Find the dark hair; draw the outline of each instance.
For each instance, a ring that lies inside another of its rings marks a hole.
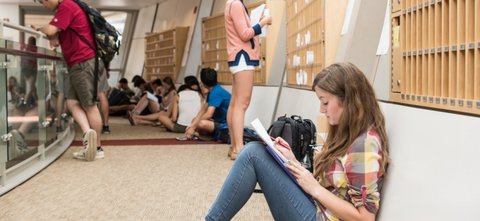
[[[187,87],[191,90],[197,91],[203,98],[203,93],[201,91],[200,85],[197,78],[196,77],[191,75],[192,76],[186,76],[184,79],[184,85],[189,86]],[[196,89],[194,88],[193,87],[193,86],[197,86]],[[180,89],[177,91],[180,92]]]
[[[195,85],[199,86],[199,82],[197,78],[195,76],[192,75],[184,77],[184,84],[187,85],[191,86]]]
[[[183,91],[187,89],[190,89],[191,90],[190,86],[185,84],[183,85],[182,85],[178,88],[177,93],[181,93],[179,92]]]
[[[143,84],[147,83],[146,82],[143,78],[140,77],[138,78],[134,81],[133,80],[134,86],[134,87],[138,87]]]
[[[119,81],[119,83],[126,84],[128,84],[128,82],[126,78],[121,78]]]
[[[201,81],[205,86],[210,87],[217,85],[217,73],[214,69],[210,68],[203,68],[202,70],[201,68],[200,77]]]
[[[170,86],[168,90],[169,91],[164,91],[163,94],[166,95],[172,91],[176,91],[176,87],[174,83],[172,78],[167,76],[163,80],[164,84],[165,85],[163,86],[168,85]]]
[[[161,79],[158,78],[151,82],[152,86],[154,84],[160,86],[163,84]]]
[[[143,79],[142,78],[140,75],[136,75],[132,78],[131,82],[134,83],[139,79]]]
[[[33,45],[36,46],[36,38],[34,36],[30,36],[28,39],[28,43],[29,45]]]

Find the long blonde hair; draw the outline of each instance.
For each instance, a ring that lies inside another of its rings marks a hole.
[[[316,155],[314,162],[314,177],[323,179],[324,174],[330,168],[337,158],[345,155],[350,145],[362,134],[366,132],[369,128],[373,128],[379,135],[381,140],[383,162],[379,171],[385,172],[388,162],[388,142],[385,127],[385,120],[378,103],[373,89],[365,75],[354,65],[350,63],[337,63],[331,65],[323,70],[315,77],[312,89],[318,88],[331,94],[337,97],[343,107],[343,112],[337,125],[329,125],[328,135],[321,152]]]

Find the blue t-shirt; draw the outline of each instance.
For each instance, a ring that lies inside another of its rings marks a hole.
[[[226,90],[218,84],[211,89],[207,97],[207,100],[208,106],[212,106],[215,107],[215,111],[213,116],[214,122],[222,123],[226,123],[226,121],[227,113],[231,97],[231,94]]]

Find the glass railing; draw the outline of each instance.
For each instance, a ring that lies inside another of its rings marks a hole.
[[[63,80],[67,72],[67,66],[59,53],[31,44],[24,44],[0,38],[0,92],[0,119],[0,195],[27,179],[34,174],[42,169],[59,156],[73,139],[73,133],[68,118],[65,113]],[[23,173],[28,171],[30,175]]]

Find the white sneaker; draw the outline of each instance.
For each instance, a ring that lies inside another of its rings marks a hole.
[[[83,155],[84,155],[84,159],[87,161],[92,161],[95,159],[97,151],[96,145],[97,143],[97,135],[95,131],[91,129],[88,129],[83,136],[83,144],[85,147]]]
[[[86,152],[87,152],[85,148],[81,150],[73,153],[73,156],[75,159],[86,160]],[[103,149],[100,149],[96,151],[95,159],[103,159],[105,155]]]
[[[97,151],[95,159],[103,159],[105,156],[104,151],[100,146],[100,149],[97,149]]]

